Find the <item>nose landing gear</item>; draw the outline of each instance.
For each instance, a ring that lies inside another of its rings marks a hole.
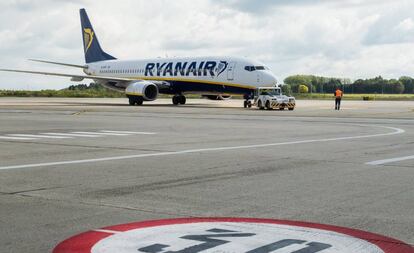
[[[249,100],[245,100],[244,103],[244,108],[251,108],[252,106],[252,102]]]
[[[243,104],[244,106],[244,108],[251,108],[252,106],[252,101],[251,103],[252,95],[244,95],[244,98],[245,100]]]

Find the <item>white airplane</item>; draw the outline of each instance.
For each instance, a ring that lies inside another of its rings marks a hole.
[[[248,105],[250,99],[252,99],[254,90],[258,87],[267,86],[273,86],[277,84],[276,78],[270,70],[262,63],[239,57],[198,57],[176,58],[161,58],[141,60],[119,60],[103,51],[100,45],[96,34],[84,9],[80,9],[80,13],[86,65],[79,65],[40,60],[31,60],[34,61],[72,67],[81,68],[86,75],[77,75],[58,73],[6,69],[0,69],[2,71],[70,77],[72,81],[80,82],[85,79],[91,79],[95,82],[107,88],[125,93],[129,100],[129,105],[142,105],[144,101],[154,101],[160,93],[173,95],[172,99],[173,105],[186,104],[186,94],[199,94],[210,99],[218,100],[228,98],[232,95],[243,95],[245,100],[244,106]]]

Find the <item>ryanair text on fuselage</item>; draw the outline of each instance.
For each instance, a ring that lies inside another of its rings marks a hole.
[[[192,62],[174,62],[152,63],[147,63],[145,69],[144,76],[190,76],[190,74],[193,76],[212,76],[210,77],[218,76],[225,71],[228,65],[227,61],[222,61],[218,64],[214,61],[198,62],[194,61]],[[218,65],[218,68],[215,67]]]

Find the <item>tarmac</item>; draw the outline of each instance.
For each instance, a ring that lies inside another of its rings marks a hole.
[[[414,101],[343,101],[341,111],[334,111],[334,101],[298,101],[295,111],[244,109],[240,100],[212,101],[201,99],[188,99],[186,106],[173,106],[170,100],[162,99],[140,106],[127,106],[127,99],[51,98],[0,98],[0,252],[50,252],[60,242],[69,237],[91,229],[131,222],[167,218],[194,217],[235,217],[268,218],[329,224],[367,231],[395,238],[414,245]]]

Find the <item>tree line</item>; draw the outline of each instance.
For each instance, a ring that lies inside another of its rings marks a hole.
[[[39,90],[35,91],[21,90],[0,90],[0,97],[8,97],[12,96],[13,97],[125,97],[125,94],[107,89],[98,84],[92,83],[90,84],[84,84],[72,85],[67,88],[59,90]]]
[[[380,76],[374,78],[364,79],[359,79],[352,82],[350,79],[346,78],[324,77],[311,75],[293,75],[284,79],[285,87],[283,87],[284,91],[288,93],[300,93],[304,89],[299,89],[302,84],[308,87],[308,92],[317,93],[333,93],[337,87],[341,88],[346,93],[369,94],[414,94],[414,79],[407,76],[403,76],[398,79],[385,79]]]

